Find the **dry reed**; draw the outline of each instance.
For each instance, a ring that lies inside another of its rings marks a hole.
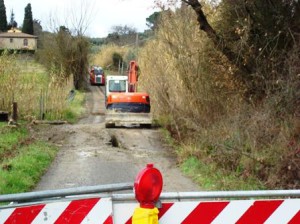
[[[16,55],[5,55],[5,54],[0,57],[1,62],[0,75],[0,100],[1,98],[0,110],[3,110],[11,112],[11,108],[12,102],[18,102],[18,112],[20,117],[32,117],[41,118],[41,113],[54,119],[61,118],[63,112],[68,105],[66,99],[70,90],[72,89],[73,85],[72,79],[62,83],[52,77],[45,71],[43,67],[31,60],[24,62],[21,57],[17,57]]]
[[[234,78],[235,66],[228,62],[220,52],[216,50],[204,33],[199,31],[196,17],[189,8],[184,7],[174,12],[168,10],[162,14],[160,24],[154,39],[148,42],[139,55],[139,62],[141,70],[140,82],[145,90],[150,93],[152,107],[154,115],[171,133],[173,137],[185,145],[179,154],[181,161],[190,156],[194,156],[209,163],[213,162],[219,167],[230,172],[235,172],[245,178],[253,175],[261,179],[270,187],[280,186],[287,187],[300,186],[299,166],[295,165],[299,162],[300,142],[294,137],[291,127],[292,116],[279,117],[287,112],[290,108],[278,108],[278,99],[291,99],[288,105],[293,106],[293,100],[297,94],[291,91],[297,90],[300,81],[295,76],[299,70],[299,56],[292,56],[297,61],[289,60],[293,64],[292,68],[297,71],[290,75],[296,79],[279,95],[272,95],[259,105],[253,105],[245,102],[243,96],[245,87]],[[290,179],[282,177],[283,171],[287,173]]]

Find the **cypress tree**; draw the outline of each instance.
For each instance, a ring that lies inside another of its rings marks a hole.
[[[25,33],[33,35],[33,19],[32,14],[31,5],[29,2],[25,8],[25,12],[24,19],[23,23],[22,32]]]
[[[6,10],[4,2],[4,0],[0,0],[0,32],[6,32],[7,30],[7,23]]]
[[[11,12],[10,21],[8,25],[8,30],[10,30],[12,28],[16,28],[18,24],[17,23],[15,20],[15,15],[12,9]]]

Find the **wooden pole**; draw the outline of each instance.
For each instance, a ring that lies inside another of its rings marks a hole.
[[[13,102],[13,108],[12,119],[15,121],[17,121],[18,117],[18,107],[17,102]]]

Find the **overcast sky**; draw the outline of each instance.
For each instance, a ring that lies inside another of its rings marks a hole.
[[[121,25],[128,25],[136,28],[140,33],[146,29],[147,29],[146,23],[146,19],[154,12],[159,10],[153,7],[154,5],[153,0],[4,0],[6,8],[7,21],[10,22],[11,9],[15,15],[15,19],[19,26],[22,25],[24,17],[24,11],[27,4],[30,3],[32,8],[33,19],[37,19],[41,21],[41,24],[44,30],[51,30],[59,25],[64,25],[71,29],[77,24],[80,18],[80,15],[84,15],[84,28],[88,25],[88,29],[85,34],[92,37],[106,37],[108,33],[110,33],[112,26]],[[88,12],[86,17],[84,12]]]

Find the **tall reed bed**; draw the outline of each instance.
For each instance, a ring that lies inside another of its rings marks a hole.
[[[123,60],[125,59],[128,52],[129,48],[124,46],[125,47],[120,47],[116,45],[110,44],[112,45],[105,45],[99,49],[101,50],[95,54],[92,59],[92,63],[96,65],[100,66],[106,69],[109,69],[113,67],[113,55],[116,53],[120,55],[123,59]]]
[[[18,102],[18,113],[20,118],[30,117],[34,117],[37,119],[45,118],[56,119],[62,118],[63,112],[68,106],[67,98],[70,90],[73,88],[73,84],[72,80],[67,80],[63,81],[56,78],[55,71],[47,71],[40,65],[36,63],[30,58],[24,58],[24,56],[10,55],[4,53],[0,58],[0,110],[12,112],[11,106],[13,102]]]
[[[196,131],[208,126],[213,122],[217,121],[223,116],[234,111],[233,105],[239,98],[239,92],[233,91],[235,87],[230,78],[232,77],[232,69],[223,56],[215,50],[205,34],[199,32],[196,19],[193,13],[188,9],[183,9],[176,12],[167,12],[163,14],[155,39],[149,42],[146,46],[140,53],[139,62],[141,69],[141,74],[140,81],[151,95],[153,111],[171,122],[178,137],[184,135],[184,127],[188,127]]]
[[[300,187],[299,157],[300,153],[299,128],[293,128],[292,116],[287,113],[290,108],[295,106],[297,93],[299,98],[299,62],[299,54],[293,55],[288,59],[291,77],[295,77],[294,81],[282,88],[283,91],[271,94],[255,105],[244,99],[245,87],[234,76],[236,69],[235,65],[229,62],[212,44],[204,32],[199,31],[199,26],[194,13],[187,6],[174,11],[166,11],[162,13],[159,28],[156,32],[155,37],[139,52],[139,64],[141,69],[140,84],[150,94],[152,110],[155,116],[160,122],[182,146],[178,151],[180,162],[185,161],[191,157],[208,164],[214,163],[218,169],[228,174],[233,173],[240,178],[256,177],[271,188],[281,187],[286,188]],[[292,99],[283,107],[280,103],[281,99]],[[214,12],[208,10],[210,17],[217,16]]]

